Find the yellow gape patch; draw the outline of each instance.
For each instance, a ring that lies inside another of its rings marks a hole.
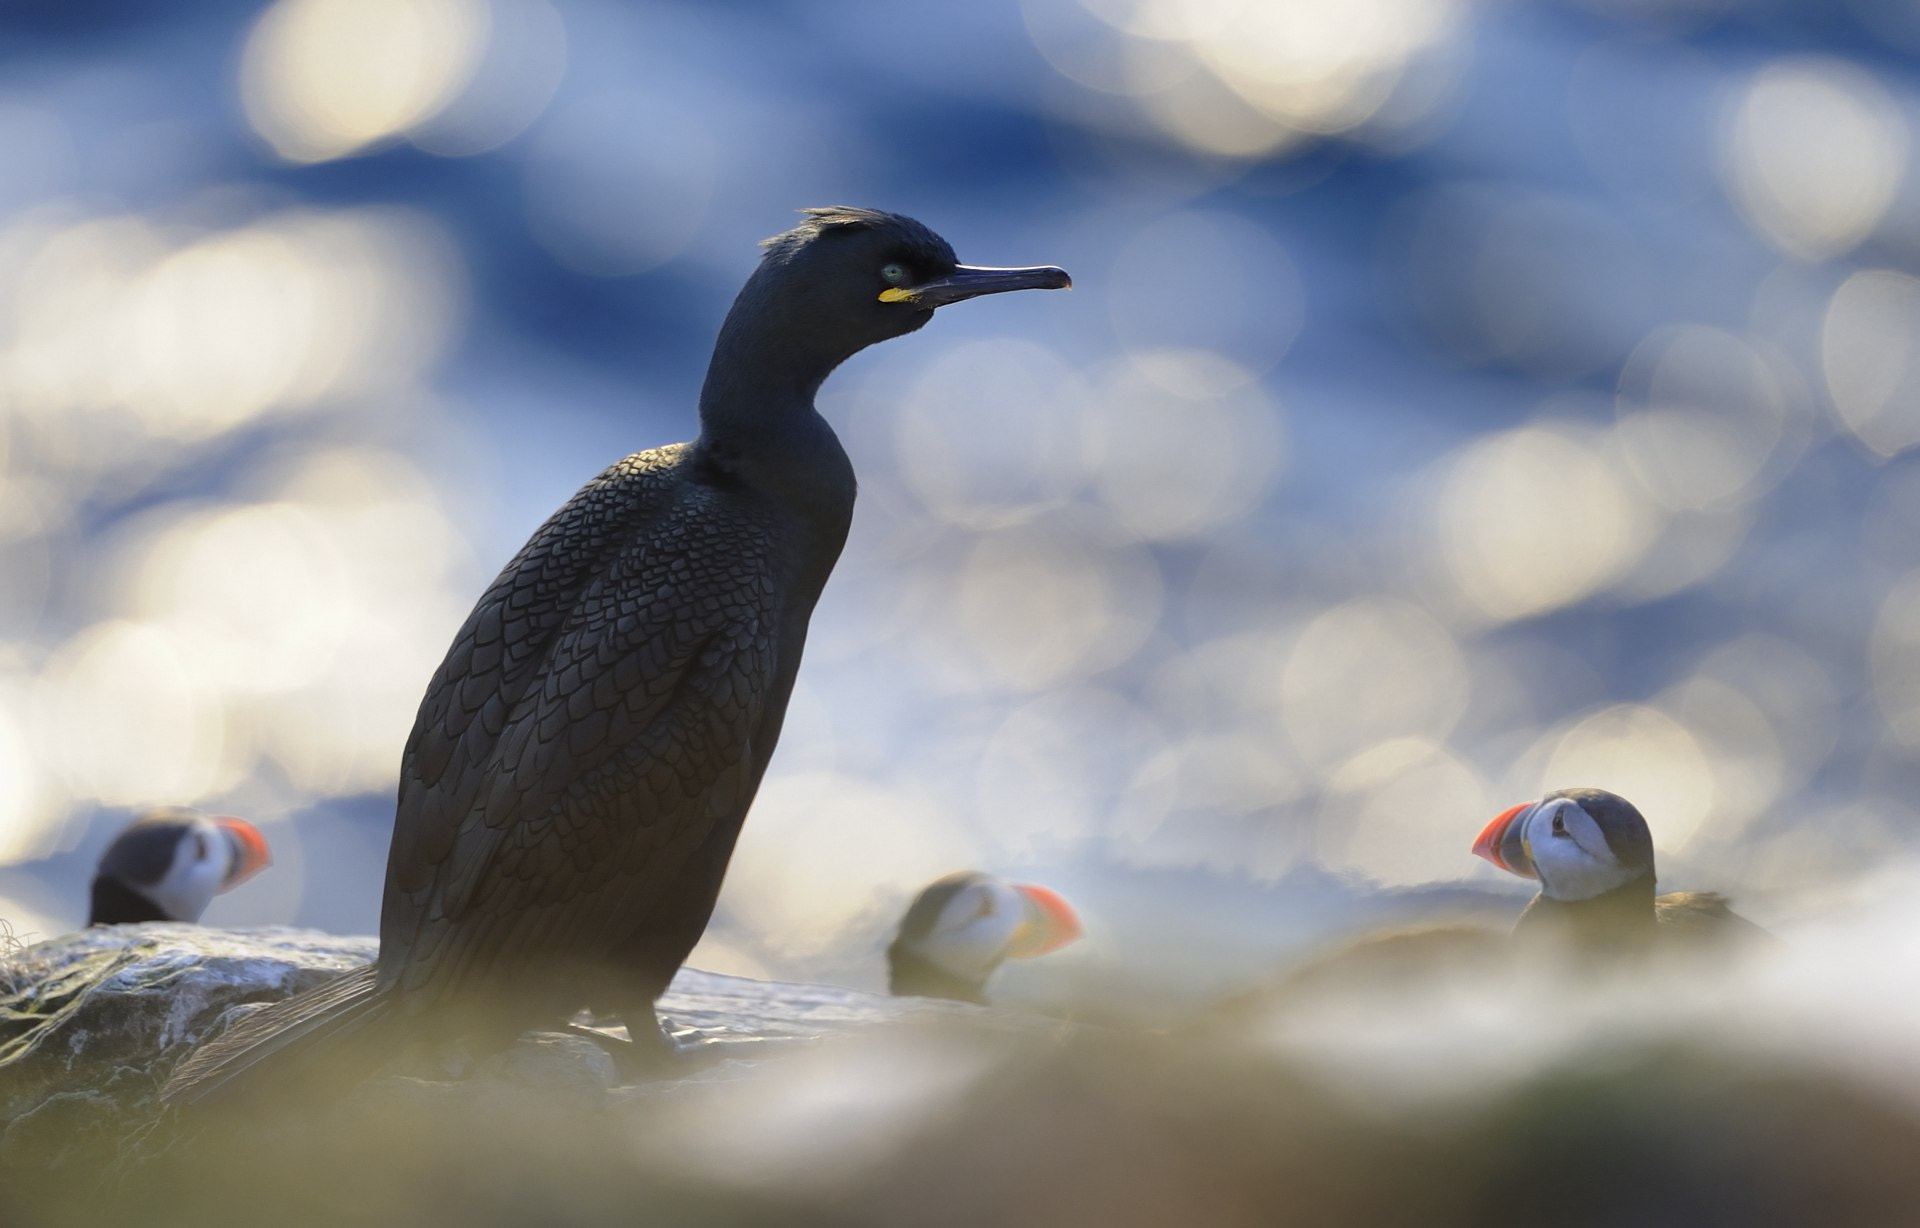
[[[879,301],[886,302],[909,301],[915,297],[916,291],[908,288],[898,287],[889,287],[881,292],[878,297]]]

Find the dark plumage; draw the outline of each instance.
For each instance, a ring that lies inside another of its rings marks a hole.
[[[101,856],[90,890],[89,925],[160,921],[197,922],[214,895],[231,889],[268,866],[271,857],[264,838],[252,825],[232,816],[208,816],[184,807],[160,807],[146,812],[117,836]]]
[[[1065,946],[1080,937],[1080,924],[1071,907],[1052,890],[1029,884],[1011,884],[980,872],[960,871],[941,877],[923,889],[908,908],[887,951],[890,993],[986,1003],[985,983],[1005,959],[1035,957]]]
[[[1602,789],[1564,789],[1533,803],[1512,808],[1496,817],[1478,837],[1472,851],[1503,870],[1541,881],[1541,890],[1515,924],[1517,935],[1566,936],[1581,945],[1632,947],[1679,941],[1764,936],[1766,931],[1732,912],[1724,896],[1703,891],[1656,895],[1653,842],[1644,816],[1626,799]]]
[[[398,1036],[458,1036],[495,1048],[532,1025],[561,1022],[583,1007],[624,1020],[635,1040],[660,1039],[652,1005],[705,928],[737,835],[777,740],[814,604],[844,544],[855,495],[855,475],[834,433],[813,407],[814,394],[834,367],[868,345],[922,328],[936,307],[983,293],[1070,285],[1060,269],[966,269],[941,238],[913,219],[860,208],[809,209],[801,226],[772,240],[722,325],[700,399],[700,438],[630,456],[595,478],[539,529],[480,599],[430,683],[405,750],[382,912],[378,965],[262,1011],[182,1064],[166,1094],[193,1099],[278,1050],[331,1045],[359,1032],[359,1046],[386,1055]]]

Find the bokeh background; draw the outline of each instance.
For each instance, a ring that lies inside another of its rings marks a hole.
[[[971,303],[846,365],[820,397],[863,482],[853,536],[820,608],[783,740],[696,965],[876,987],[886,928],[922,881],[962,865],[1042,878],[1081,906],[1087,942],[1007,977],[1003,997],[1201,995],[1268,969],[1339,928],[1525,896],[1466,850],[1492,813],[1556,786],[1601,785],[1633,797],[1652,820],[1667,885],[1721,888],[1778,930],[1911,887],[1920,732],[1920,9],[1907,0],[1348,0],[996,0],[925,6],[555,0],[286,0],[173,5],[12,0],[0,20],[0,915],[28,939],[80,924],[93,858],[135,810],[189,803],[259,822],[278,864],[209,910],[208,922],[374,929],[399,752],[424,684],[475,595],[538,523],[594,472],[627,452],[690,436],[710,339],[764,238],[806,204],[861,203],[919,216],[975,264],[1060,263],[1076,290]]]

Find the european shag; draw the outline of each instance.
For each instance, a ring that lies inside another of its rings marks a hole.
[[[144,813],[118,835],[101,856],[91,887],[89,925],[158,921],[196,922],[216,894],[230,890],[271,863],[266,839],[251,824],[230,816],[209,816],[185,807],[158,807]]]
[[[962,267],[947,242],[912,218],[860,208],[808,209],[802,225],[773,239],[722,324],[699,401],[699,438],[626,457],[591,481],[540,528],[481,597],[430,683],[404,750],[376,964],[260,1011],[191,1056],[169,1081],[167,1099],[195,1100],[277,1053],[353,1049],[346,1070],[365,1070],[417,1037],[500,1049],[528,1027],[561,1024],[582,1008],[623,1020],[638,1044],[662,1043],[653,1005],[706,926],[737,836],[777,740],[814,605],[846,539],[856,484],[847,455],[812,401],[829,372],[864,347],[923,328],[938,307],[994,292],[1071,286],[1062,269]]]
[[[1042,886],[1008,883],[977,871],[960,871],[941,877],[924,888],[909,906],[887,951],[890,993],[986,1003],[985,982],[1006,958],[1032,958],[1059,949],[1080,937],[1080,922],[1071,907],[1057,894]]]

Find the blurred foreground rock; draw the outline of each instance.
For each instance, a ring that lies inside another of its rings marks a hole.
[[[236,934],[160,926],[82,933],[18,953],[4,968],[0,1082],[0,1225],[14,1226],[403,1225],[1045,1225],[1049,1228],[1295,1228],[1782,1227],[1920,1224],[1919,1065],[1904,1040],[1877,1055],[1846,1043],[1886,1033],[1857,1027],[1862,1004],[1804,994],[1808,973],[1796,964],[1756,980],[1694,975],[1681,984],[1634,979],[1579,997],[1557,982],[1385,972],[1352,986],[1286,983],[1174,1031],[1083,1027],[991,1010],[685,972],[662,1006],[677,1031],[704,1038],[715,1059],[662,1079],[623,1084],[599,1047],[574,1035],[536,1034],[458,1078],[386,1075],[301,1100],[281,1089],[202,1113],[155,1116],[152,1095],[171,1064],[230,1012],[286,993],[370,956],[371,943],[289,931]]]
[[[82,1130],[87,1119],[144,1113],[159,1083],[187,1051],[217,1028],[228,1007],[277,1000],[371,960],[376,942],[293,930],[229,933],[188,925],[151,924],[92,928],[16,951],[0,965],[0,1159],[12,1153],[22,1133],[48,1134],[47,1118],[60,1118],[62,1131]]]
[[[147,924],[92,928],[0,956],[0,1176],[135,1166],[173,1144],[149,1132],[160,1116],[156,1094],[171,1070],[195,1046],[259,1004],[276,1001],[372,960],[377,941],[280,927],[235,933],[191,925]],[[1017,1030],[1051,1027],[1041,1021],[943,1002],[895,999],[834,987],[764,982],[684,969],[660,1006],[675,1038],[700,1050],[683,1073],[624,1087],[608,1052],[579,1035],[530,1033],[512,1051],[444,1080],[393,1075],[373,1079],[322,1112],[417,1110],[440,1100],[455,1114],[533,1097],[579,1112],[598,1112],[676,1091],[681,1085],[741,1078],[778,1053],[878,1024],[971,1015]]]

